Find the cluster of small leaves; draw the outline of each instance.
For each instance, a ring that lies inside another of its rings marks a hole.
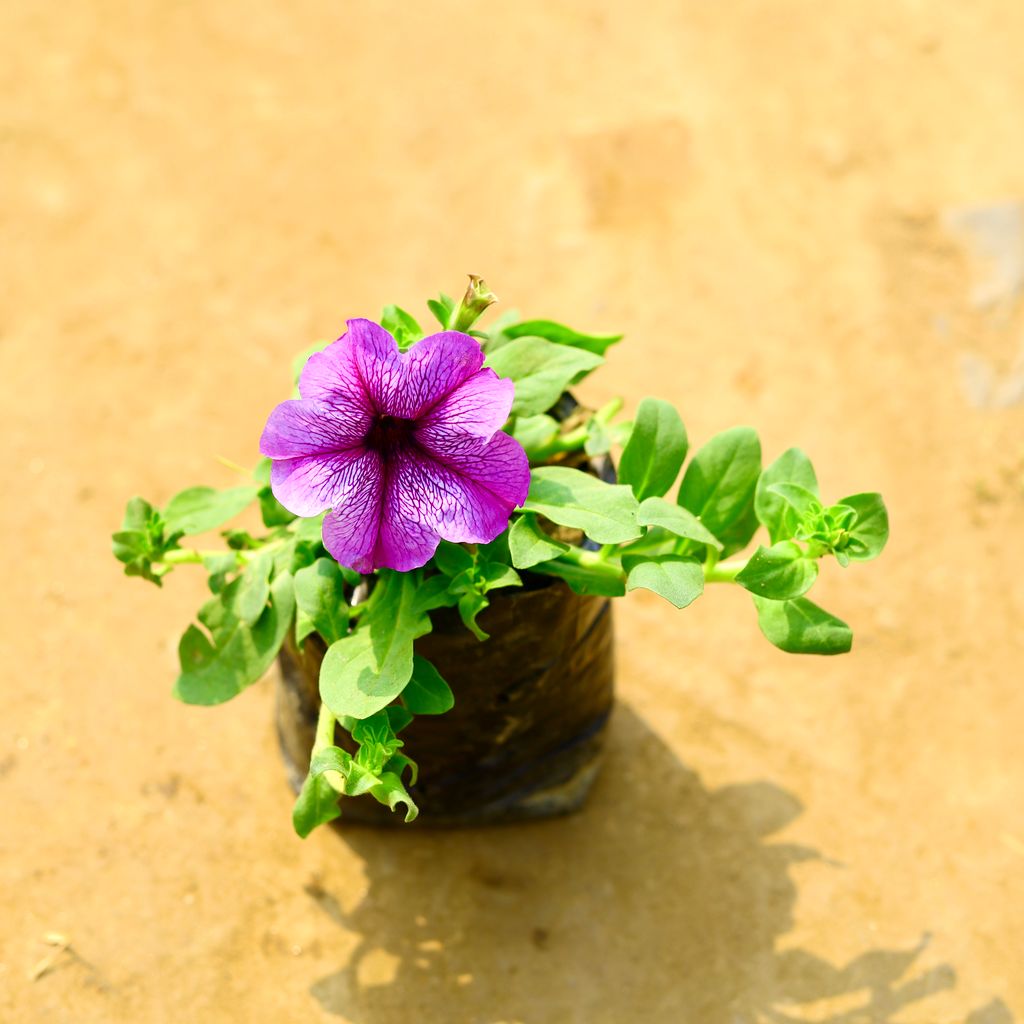
[[[878,556],[888,537],[887,513],[879,495],[864,492],[824,505],[810,459],[794,447],[764,468],[755,431],[741,426],[716,435],[691,456],[684,422],[671,404],[651,397],[641,402],[634,422],[617,421],[619,400],[591,413],[579,408],[568,392],[604,362],[608,350],[621,336],[584,334],[551,320],[521,320],[509,313],[484,333],[471,324],[494,298],[476,277],[459,303],[444,294],[427,304],[443,329],[466,329],[481,341],[488,366],[516,384],[508,430],[524,446],[532,465],[530,493],[502,535],[486,546],[441,543],[427,566],[405,574],[383,569],[366,578],[335,563],[322,545],[322,516],[299,520],[276,502],[269,483],[270,462],[262,460],[250,484],[224,491],[199,486],[179,493],[161,511],[139,497],[129,502],[121,530],[114,534],[114,552],[127,572],[158,583],[176,564],[201,563],[208,572],[211,595],[181,639],[175,696],[191,704],[218,704],[236,695],[264,674],[290,633],[300,650],[315,634],[326,648],[320,671],[321,725],[292,819],[300,836],[340,815],[339,797],[366,794],[413,819],[418,811],[405,785],[414,786],[418,767],[405,755],[399,734],[419,715],[443,714],[454,705],[454,694],[435,666],[415,652],[416,640],[432,630],[431,612],[452,607],[481,642],[488,637],[478,620],[497,588],[522,586],[524,573],[563,579],[575,593],[615,596],[646,588],[682,609],[702,595],[706,581],[733,581],[751,592],[762,632],[777,647],[792,653],[836,654],[850,649],[850,627],[805,598],[827,556],[844,566]],[[183,538],[218,529],[256,501],[265,533],[223,528],[224,549],[210,552],[181,547]],[[405,350],[427,333],[409,312],[388,305],[380,321]],[[747,560],[725,561],[748,546],[761,527],[769,537]],[[617,479],[601,470],[602,456],[620,446]],[[292,366],[296,381],[309,355],[326,347],[324,341],[307,350]],[[349,733],[354,753],[335,743],[337,725]]]
[[[355,755],[331,743],[314,749],[308,774],[293,808],[293,827],[303,839],[316,827],[340,817],[339,797],[368,794],[394,811],[401,804],[406,807],[405,818],[407,822],[414,820],[419,811],[406,788],[403,777],[408,770],[411,785],[415,783],[418,772],[416,764],[400,751],[404,744],[396,735],[412,721],[414,715],[398,705],[383,709],[365,720],[352,720],[348,723],[352,737],[359,745]]]

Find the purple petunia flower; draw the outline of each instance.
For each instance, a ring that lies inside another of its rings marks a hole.
[[[343,337],[307,360],[299,382],[300,399],[283,402],[272,411],[259,443],[261,452],[272,459],[271,486],[277,501],[297,516],[310,517],[330,508],[322,529],[326,549],[341,564],[367,574],[378,567],[407,571],[426,564],[440,541],[487,543],[503,532],[512,510],[526,500],[530,474],[526,455],[517,441],[501,432],[513,400],[514,383],[481,366],[485,358],[478,342],[468,335],[448,330],[423,339],[402,354],[390,333],[370,320],[352,319]]]

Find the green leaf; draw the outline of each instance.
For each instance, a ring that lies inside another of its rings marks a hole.
[[[254,468],[252,475],[254,481],[262,486],[266,486],[270,484],[270,479],[273,462],[269,457],[261,457]]]
[[[631,486],[638,500],[665,494],[675,481],[687,453],[688,443],[686,431],[679,414],[671,404],[660,399],[645,398],[640,404],[631,434],[623,450],[618,469],[618,476],[621,483]]]
[[[889,533],[888,513],[881,495],[873,492],[856,494],[842,499],[840,504],[851,507],[855,510],[857,517],[850,531],[850,541],[844,551],[851,560],[865,561],[877,557],[885,547]]]
[[[498,563],[505,565],[510,565],[509,532],[507,527],[493,540],[487,543],[477,545],[478,561],[485,564]]]
[[[317,827],[338,818],[342,813],[338,805],[339,795],[322,774],[307,776],[293,807],[292,818],[294,830],[301,838],[305,838]]]
[[[725,543],[727,529],[745,519],[752,505],[755,488],[760,472],[760,444],[755,432],[750,428],[736,427],[715,436],[698,451],[687,467],[678,495],[678,503],[699,517],[705,527]]]
[[[757,608],[759,625],[763,633],[772,644],[787,653],[833,655],[844,653],[850,650],[852,643],[852,632],[848,625],[805,598],[783,601],[776,601],[755,596],[754,601]]]
[[[485,565],[479,570],[477,586],[480,591],[485,594],[495,589],[513,586],[522,586],[522,581],[518,573],[510,566],[498,563],[490,563]]]
[[[513,565],[520,569],[526,569],[556,557],[562,552],[569,550],[569,545],[553,539],[541,530],[534,515],[524,514],[513,523],[509,535],[509,543]]]
[[[685,538],[714,548],[718,551],[722,551],[723,545],[691,512],[681,506],[674,504],[660,497],[646,498],[640,505],[638,517],[640,524],[652,527],[660,527],[679,537]]]
[[[526,452],[528,457],[533,458],[535,453],[541,452],[555,439],[560,429],[558,421],[548,415],[542,413],[534,416],[519,416],[514,418],[512,426],[511,434],[522,446]]]
[[[263,486],[257,493],[263,523],[269,529],[289,524],[297,517],[278,502],[269,486]]]
[[[394,336],[400,347],[406,347],[421,338],[423,334],[422,328],[412,315],[396,305],[391,304],[384,307],[380,323],[382,327]]]
[[[305,640],[312,634],[316,632],[316,627],[314,621],[300,609],[297,608],[294,628],[296,645],[300,651],[304,650]]]
[[[171,533],[197,534],[212,530],[238,515],[256,498],[259,488],[252,486],[242,486],[219,492],[212,487],[198,486],[184,490],[171,498],[164,513],[167,530]]]
[[[464,625],[481,641],[489,640],[489,635],[477,623],[477,616],[489,606],[489,601],[483,594],[476,590],[469,590],[460,597],[457,605],[459,613]]]
[[[503,332],[506,337],[513,339],[525,337],[538,337],[557,344],[578,348],[603,357],[609,347],[622,339],[623,335],[588,335],[574,330],[562,324],[546,320],[531,320],[503,327]]]
[[[514,415],[531,415],[545,412],[555,405],[562,393],[602,363],[604,359],[589,352],[553,343],[538,337],[524,337],[511,342],[488,355],[486,364],[501,377],[511,378],[515,384],[515,394],[511,410]]]
[[[413,660],[413,669],[411,678],[401,695],[403,703],[411,714],[435,715],[445,713],[454,706],[454,696],[449,686],[430,661],[416,654]]]
[[[703,593],[704,585],[703,569],[696,560],[676,556],[667,555],[650,558],[639,556],[623,556],[623,565],[627,572],[626,592],[641,588],[652,591],[667,600],[679,609],[686,607]]]
[[[434,563],[438,569],[448,577],[454,577],[473,566],[475,562],[474,556],[468,549],[461,545],[441,540],[433,557]]]
[[[165,538],[165,525],[159,513],[150,503],[139,497],[134,497],[127,504],[121,529],[112,535],[112,548],[114,556],[125,565],[125,575],[139,576],[161,587],[161,577],[170,571],[170,567],[159,563],[168,546],[174,546],[176,539],[174,535]]]
[[[247,626],[253,626],[261,616],[270,596],[270,574],[273,567],[273,552],[268,552],[258,556],[247,565],[237,578],[224,588],[224,602],[229,605],[234,616]]]
[[[584,450],[588,456],[594,457],[600,455],[606,454],[610,451],[614,441],[613,433],[604,422],[592,416],[587,423],[587,432],[584,444]]]
[[[638,521],[639,506],[629,486],[608,484],[582,471],[563,467],[540,467],[532,471],[530,490],[523,510],[540,514],[561,525],[579,529],[598,544],[614,544],[631,540],[641,535],[642,531]]]
[[[296,603],[300,612],[329,645],[335,643],[348,633],[349,613],[345,578],[339,565],[332,558],[318,558],[313,564],[296,572],[294,583]]]
[[[411,677],[413,664],[413,641],[431,630],[431,623],[416,595],[420,585],[419,574],[382,571],[366,612],[360,618],[358,629],[329,646],[322,664],[320,675],[320,696],[336,717],[366,718],[383,708],[399,695]]]
[[[648,557],[667,554],[676,555],[690,554],[685,549],[685,542],[676,535],[659,526],[653,526],[648,528],[644,536],[619,548],[620,558],[629,555],[643,555]]]
[[[780,541],[769,548],[760,546],[737,576],[735,580],[753,594],[778,601],[796,598],[807,592],[816,580],[818,573],[818,562],[806,557],[800,546],[791,541]]]
[[[375,786],[368,791],[379,802],[388,806],[393,812],[400,803],[406,806],[405,822],[408,823],[414,820],[418,815],[418,808],[408,793],[399,776],[391,772],[383,772]]]
[[[455,606],[458,597],[452,592],[452,580],[442,572],[431,576],[420,585],[416,595],[416,607],[419,612],[428,612],[437,608]]]
[[[325,512],[313,517],[298,519],[295,529],[296,540],[314,542],[318,543],[322,542],[322,529]]]
[[[385,767],[385,771],[390,772],[396,775],[401,779],[402,775],[407,768],[410,770],[410,785],[415,785],[419,774],[418,767],[415,761],[403,754],[398,753],[391,758]]]
[[[160,517],[156,509],[146,500],[137,496],[127,502],[121,529],[125,531],[136,531],[149,532],[150,528]]]
[[[152,553],[149,537],[145,532],[134,530],[124,530],[116,532],[112,535],[113,551],[115,558],[125,564],[129,564]]]
[[[208,555],[203,558],[202,563],[208,574],[208,586],[215,595],[221,593],[227,584],[227,577],[239,568],[238,556],[234,552],[228,551]]]
[[[291,624],[294,611],[293,579],[285,574],[276,578],[270,587],[270,602],[252,627],[248,627],[235,616],[226,602],[230,601],[229,587],[220,595],[211,599],[200,611],[200,621],[210,629],[213,639],[212,644],[194,625],[187,630],[179,646],[180,674],[175,684],[174,695],[185,703],[205,705],[219,704],[233,697],[262,676],[274,659]],[[196,634],[207,641],[201,644]]]
[[[773,544],[780,540],[792,538],[796,532],[799,524],[799,518],[785,499],[771,490],[774,485],[784,483],[799,485],[817,497],[819,492],[815,471],[808,456],[799,448],[791,448],[784,452],[762,472],[756,487],[754,501],[757,518],[767,530]]]
[[[618,597],[625,595],[625,576],[616,576],[610,573],[590,569],[567,560],[556,559],[534,565],[532,570],[538,574],[554,576],[565,581],[576,594]]]
[[[769,493],[780,498],[796,512],[798,517],[802,518],[814,513],[822,508],[820,499],[811,491],[797,484],[787,483],[772,484],[768,489]]]
[[[443,292],[437,300],[432,299],[427,301],[428,308],[438,321],[442,328],[447,329],[449,325],[455,304],[454,300]]]

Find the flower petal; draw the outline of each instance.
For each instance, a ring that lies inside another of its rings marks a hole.
[[[360,502],[380,473],[379,457],[359,447],[339,452],[315,454],[301,457],[275,460],[271,467],[271,488],[274,495],[283,506],[297,516],[311,517],[329,508],[343,505],[351,501]],[[380,504],[379,495],[375,507],[378,516]]]
[[[341,564],[362,573],[369,573],[382,564],[374,560],[381,524],[382,497],[385,477],[383,465],[377,453],[367,452],[349,478],[350,485],[331,511],[325,516],[323,528],[323,542],[329,553]]]
[[[523,448],[508,435],[498,433],[489,443],[465,435],[458,446],[450,445],[446,462],[439,461],[409,450],[400,451],[388,464],[381,527],[374,558],[375,565],[404,571],[423,565],[433,554],[440,539],[456,542],[488,543],[506,528],[512,510],[525,499],[529,484],[529,468]]]
[[[401,377],[401,354],[393,337],[383,328],[368,319],[347,320],[347,332],[321,352],[310,355],[300,376],[299,391],[304,399],[319,399],[326,402],[357,406],[371,414],[383,410],[381,399]]]
[[[525,502],[530,483],[530,473],[528,459],[522,446],[509,435],[499,432],[487,441],[469,435],[428,426],[417,430],[414,436],[422,452],[435,465],[439,465],[472,483],[487,490],[498,500],[509,506],[509,511]]]
[[[459,385],[446,397],[431,408],[421,420],[422,427],[440,430],[457,430],[485,439],[489,438],[504,425],[508,417],[514,397],[514,382],[507,378],[500,378],[490,368],[478,370]]]
[[[401,384],[389,398],[390,407],[385,410],[391,415],[409,419],[416,419],[426,414],[479,371],[484,361],[484,354],[478,341],[462,332],[446,331],[429,336],[414,344],[403,356],[404,363]]]
[[[339,451],[359,446],[372,425],[372,417],[364,408],[348,401],[342,404],[318,400],[289,400],[278,405],[271,413],[260,439],[260,450],[263,455],[276,459],[289,458]]]

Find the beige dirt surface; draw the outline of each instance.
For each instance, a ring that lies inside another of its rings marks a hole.
[[[0,324],[4,554],[0,752],[0,1020],[3,1024],[247,1022],[351,1024],[1006,1024],[1024,1018],[1024,317],[1019,296],[1024,267],[1024,5],[1013,0],[887,0],[480,4],[388,2],[5,2],[0,9]],[[825,571],[814,597],[855,626],[854,652],[840,659],[786,657],[762,640],[745,593],[718,586],[683,613],[641,591],[617,606],[620,699],[605,769],[583,814],[557,822],[454,833],[322,830],[303,843],[290,830],[290,797],[272,733],[272,679],[223,708],[189,709],[170,699],[177,639],[205,592],[200,576],[178,571],[163,591],[122,577],[108,546],[129,495],[162,501],[191,482],[227,486],[237,479],[215,456],[252,465],[266,413],[287,394],[291,356],[356,317],[460,288],[466,271],[481,272],[510,308],[628,337],[582,392],[588,403],[658,394],[679,404],[694,442],[739,422],[758,426],[768,459],[794,444],[813,455],[826,497],[879,488],[890,502],[893,539],[879,563]]]

